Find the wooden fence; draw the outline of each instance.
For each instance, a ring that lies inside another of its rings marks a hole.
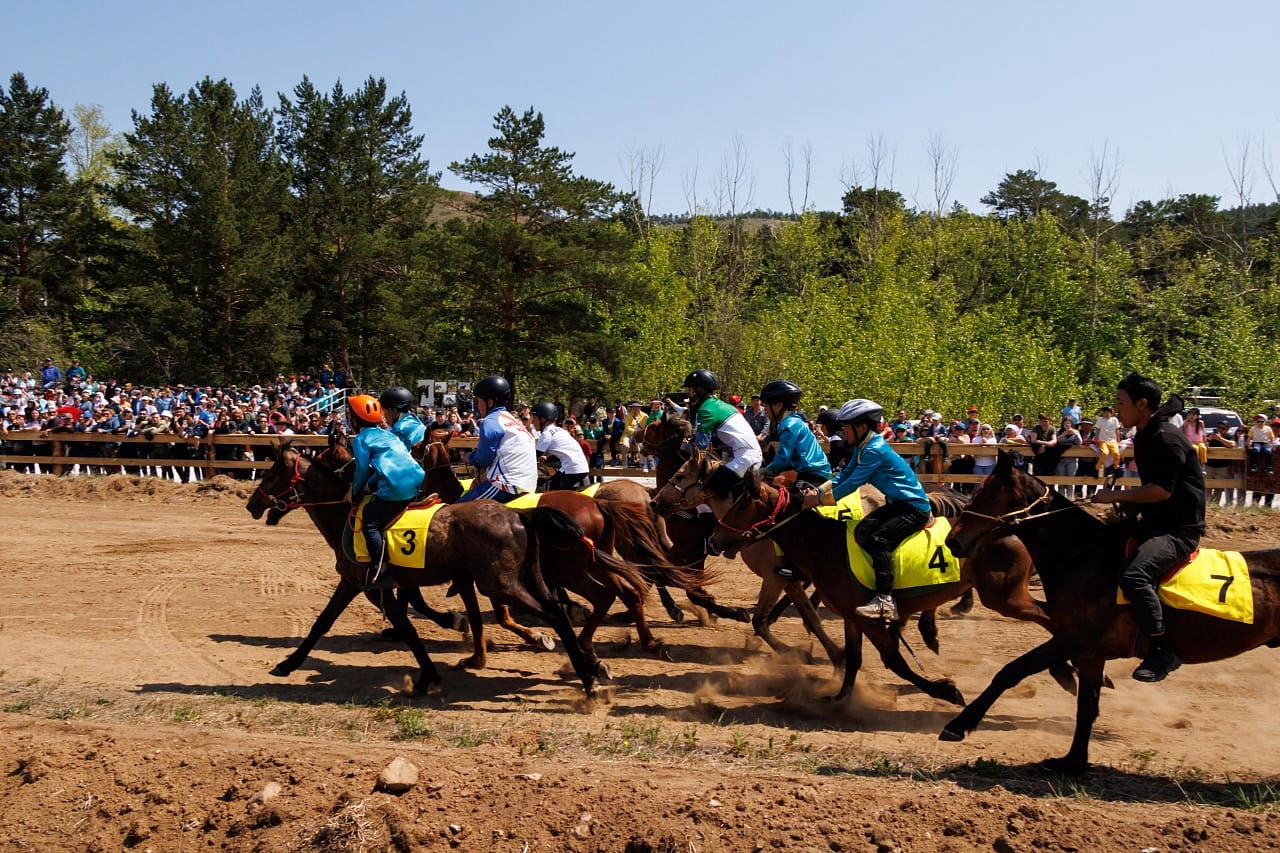
[[[31,430],[5,434],[0,466],[28,468],[37,463],[43,473],[64,474],[73,466],[110,471],[145,468],[173,471],[197,468],[203,478],[239,471],[268,469],[272,463],[254,448],[274,445],[281,436],[259,435],[220,435],[197,439],[182,439],[162,432],[152,437],[66,432],[43,432]],[[1261,494],[1280,493],[1280,475],[1245,474],[1245,450],[1234,448],[1210,448],[1208,459],[1232,463],[1225,467],[1209,467],[1205,486],[1216,489],[1246,489]],[[950,445],[950,457],[993,457],[999,448],[1031,456],[1031,447],[986,445]],[[984,476],[925,470],[923,460],[916,465],[922,482],[952,484],[979,483]],[[604,467],[592,470],[592,476],[652,478],[654,473],[631,467]],[[1097,477],[1074,477],[1045,476],[1040,479],[1052,485],[1097,485]],[[893,448],[905,457],[919,457],[924,450],[919,443],[892,443]],[[290,436],[296,445],[319,447],[327,446],[327,436]],[[476,447],[476,437],[458,436],[450,444],[451,449],[467,451]],[[1069,458],[1097,459],[1092,448],[1072,447],[1064,455]],[[1121,479],[1119,485],[1137,484],[1136,480]],[[28,453],[16,453],[25,442]],[[254,460],[244,459],[245,453],[253,453]]]

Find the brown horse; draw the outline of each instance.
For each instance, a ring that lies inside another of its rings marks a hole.
[[[1061,773],[1078,774],[1087,771],[1089,739],[1098,711],[1105,661],[1142,655],[1145,642],[1128,605],[1117,605],[1117,586],[1129,532],[1128,524],[1104,522],[1013,465],[1013,457],[1001,451],[994,473],[981,485],[950,534],[947,544],[957,556],[972,551],[995,535],[1016,535],[1027,547],[1043,580],[1052,638],[1003,667],[983,693],[942,729],[941,740],[959,741],[974,729],[1001,694],[1030,675],[1067,660],[1074,662],[1080,681],[1074,734],[1069,751],[1063,757],[1046,761],[1044,766]],[[1187,663],[1203,663],[1231,657],[1261,646],[1280,647],[1280,549],[1244,553],[1249,571],[1254,612],[1252,625],[1189,611],[1165,607],[1168,634],[1179,656]]]
[[[641,434],[642,454],[657,457],[655,493],[660,491],[674,473],[681,468],[684,458],[680,449],[693,438],[694,427],[687,419],[671,415],[648,425]],[[666,532],[672,545],[668,552],[672,561],[700,572],[705,571],[706,539],[712,528],[694,512],[685,511],[666,513],[655,503],[655,509],[664,520]],[[752,611],[745,608],[722,605],[704,588],[685,591],[690,602],[715,616],[742,622],[752,621]],[[659,585],[658,592],[664,607],[675,621],[684,622],[685,615],[664,586]]]
[[[828,519],[814,512],[803,512],[799,493],[766,485],[757,470],[751,470],[737,493],[710,495],[709,503],[720,522],[708,545],[713,549],[731,548],[746,540],[767,538],[777,542],[796,566],[812,579],[824,602],[843,619],[845,632],[844,673],[838,699],[850,694],[861,662],[861,641],[863,634],[874,643],[886,667],[932,697],[963,705],[962,697],[950,679],[929,681],[908,668],[897,646],[901,622],[890,624],[857,616],[855,609],[868,601],[873,593],[856,582],[847,564],[845,522]],[[995,567],[988,582],[976,587],[983,603],[1000,614],[1047,625],[1048,617],[1026,590],[1032,562],[1014,539],[1002,538],[989,542],[981,558]],[[975,585],[972,566],[962,561],[959,581],[934,587],[918,595],[899,597],[901,619],[938,607]],[[964,497],[955,493],[930,493],[935,514],[955,517],[964,505]]]
[[[556,491],[543,493],[538,506],[560,510],[572,519],[597,548],[620,555],[622,559],[635,565],[647,581],[673,585],[681,588],[696,587],[700,580],[683,567],[671,563],[666,556],[661,534],[650,511],[648,491],[638,484],[630,484],[644,493],[643,502],[591,498],[575,491]],[[427,475],[423,488],[449,503],[462,494],[462,486],[448,461],[444,446],[434,442],[427,450],[422,462]],[[595,632],[603,621],[613,600],[605,601],[593,588],[593,582],[582,576],[568,576],[561,579],[561,586],[588,599],[594,605],[579,636],[579,642],[589,647]],[[641,644],[646,652],[665,656],[661,641],[655,638],[647,624],[643,595],[636,597],[624,590],[619,593],[634,621]],[[627,496],[628,490],[618,489],[613,494]]]
[[[581,648],[559,598],[548,584],[548,566],[554,564],[556,572],[585,573],[596,583],[596,599],[625,590],[634,595],[641,594],[643,579],[635,569],[591,548],[576,525],[561,512],[547,508],[515,513],[490,500],[442,508],[432,518],[425,544],[425,569],[390,568],[401,589],[449,583],[463,599],[476,648],[460,665],[481,669],[486,663],[483,621],[476,596],[477,589],[497,605],[521,607],[538,615],[558,633],[586,692],[591,693],[597,679],[608,675],[590,649]],[[286,444],[246,506],[256,519],[269,509],[304,507],[330,544],[340,543],[349,513],[350,454],[343,445],[333,444],[313,461]],[[386,613],[399,635],[407,640],[421,669],[413,693],[420,696],[442,680],[407,616],[407,603],[403,596],[383,597]],[[282,676],[297,668],[355,595],[351,578],[342,577],[332,598],[298,649],[272,671]]]

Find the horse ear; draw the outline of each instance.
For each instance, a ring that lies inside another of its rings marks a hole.
[[[1010,481],[1012,472],[1014,468],[1014,463],[1013,454],[1000,448],[997,454],[997,463],[993,473],[1002,480]]]

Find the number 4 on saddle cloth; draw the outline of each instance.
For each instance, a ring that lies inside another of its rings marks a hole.
[[[894,552],[894,594],[909,597],[926,593],[940,586],[960,581],[960,562],[943,544],[950,531],[950,522],[944,518],[935,518],[929,526],[907,538]],[[860,491],[856,490],[835,505],[817,507],[813,510],[830,519],[845,522],[846,528],[847,560],[856,582],[868,592],[874,592],[876,584],[870,558],[854,540],[854,531],[863,514]],[[782,556],[782,550],[775,544],[775,552]]]
[[[1194,551],[1188,560],[1162,577],[1158,589],[1159,598],[1165,605],[1178,609],[1189,610],[1251,625],[1254,620],[1254,612],[1251,579],[1244,556],[1238,552],[1208,549]],[[1123,591],[1117,588],[1117,604],[1129,604]]]

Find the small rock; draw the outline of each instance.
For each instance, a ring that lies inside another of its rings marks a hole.
[[[709,806],[715,808],[720,806],[721,802],[717,799],[713,797],[709,801]]]
[[[282,790],[281,784],[275,781],[270,781],[264,785],[262,789],[251,797],[245,808],[250,809],[255,807],[264,805],[281,794]]]
[[[540,781],[543,775],[539,773],[524,773],[518,774],[517,778],[535,782]]]
[[[463,828],[457,824],[449,824],[448,828],[451,834],[457,834],[461,833]]]
[[[811,786],[803,786],[795,791],[795,797],[800,800],[807,803],[816,805],[818,801],[818,793],[815,787]]]
[[[402,757],[397,756],[380,773],[377,780],[376,789],[395,794],[401,794],[407,792],[415,786],[418,780],[418,767]]]
[[[993,842],[993,849],[998,853],[1014,853],[1014,849],[1013,845],[1007,836],[1002,835]]]

